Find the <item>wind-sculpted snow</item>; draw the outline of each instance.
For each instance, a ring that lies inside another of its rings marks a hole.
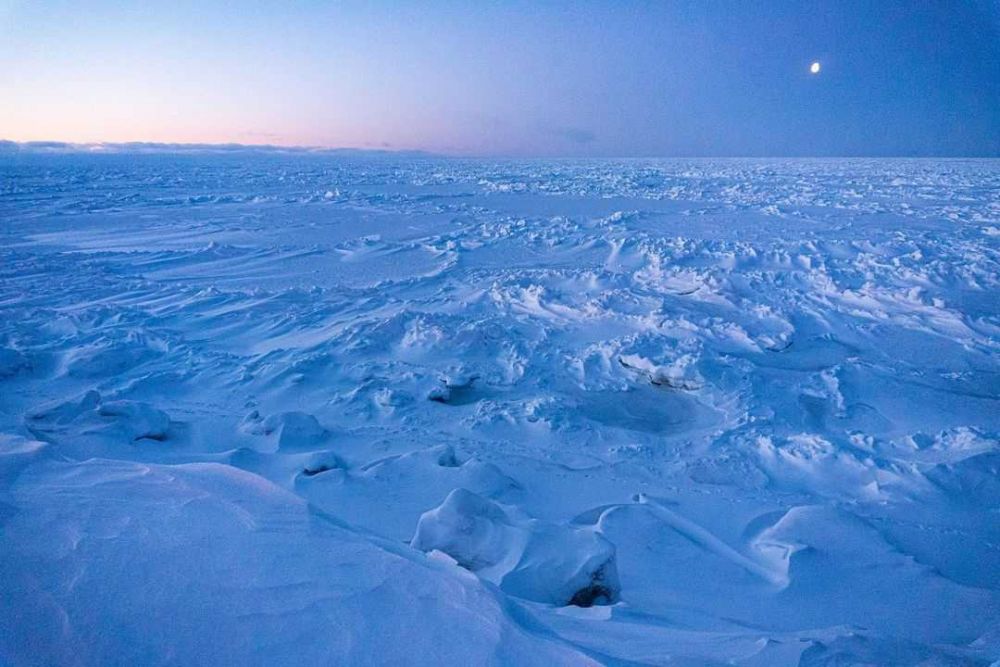
[[[0,662],[15,664],[481,664],[991,664],[1000,652],[1000,161],[862,160],[479,161],[318,155],[12,155],[0,159]]]

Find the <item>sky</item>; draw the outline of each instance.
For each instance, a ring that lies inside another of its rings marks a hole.
[[[799,0],[662,0],[658,2],[490,2],[486,0],[425,2],[214,1],[0,0],[0,138],[15,141],[233,143],[420,150],[455,155],[528,156],[817,156],[1000,155],[1000,0]],[[818,60],[820,74],[808,70]]]

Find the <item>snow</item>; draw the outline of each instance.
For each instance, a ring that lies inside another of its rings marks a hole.
[[[516,507],[509,510],[486,498],[460,488],[451,492],[440,507],[425,512],[420,518],[411,545],[423,551],[436,551],[448,555],[459,565],[498,585],[503,590],[517,597],[562,606],[570,604],[587,608],[598,602],[609,604],[617,598],[619,586],[615,562],[614,546],[594,530],[559,526],[516,515]]]
[[[0,619],[0,663],[21,664],[988,664],[1000,660],[1000,164],[990,160],[675,160],[499,161],[326,154],[68,154],[0,156]]]

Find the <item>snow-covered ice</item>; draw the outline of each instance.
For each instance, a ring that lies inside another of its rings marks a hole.
[[[0,664],[487,664],[988,665],[1000,659],[1000,160],[677,160],[503,161],[293,154],[51,155],[0,155]]]

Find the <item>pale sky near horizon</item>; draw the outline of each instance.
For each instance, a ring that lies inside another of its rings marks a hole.
[[[1000,0],[833,0],[828,2],[679,0],[656,2],[216,2],[0,1],[0,139],[87,142],[147,141],[263,144],[424,150],[449,154],[629,156],[688,155],[1000,155]],[[808,71],[815,60],[823,65],[817,75]]]

